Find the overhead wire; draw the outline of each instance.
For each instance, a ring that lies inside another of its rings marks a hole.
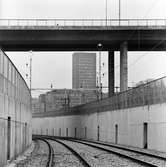
[[[156,3],[158,2],[158,0],[154,0],[152,4],[148,9],[144,16],[143,15],[143,19],[147,17],[147,16],[151,11]]]
[[[157,46],[164,42],[164,41],[161,42],[160,40],[159,44],[158,44],[153,47],[151,47],[153,48],[139,57],[133,62],[129,65],[129,67],[134,65],[135,64],[146,55],[147,55],[149,51],[153,51]],[[143,19],[146,17],[153,8],[156,3],[157,2],[159,1],[155,0],[154,0],[152,4],[148,9],[144,16],[143,15]],[[137,30],[134,30],[131,34],[131,35],[127,40],[127,41],[131,39],[132,39],[132,38],[134,34]],[[138,51],[140,48],[140,36],[139,35],[141,34],[138,34]],[[115,66],[115,69],[119,67],[120,65],[119,64]]]
[[[129,67],[133,66],[135,64],[146,55],[150,52],[149,51],[152,51],[158,46],[165,41],[161,41],[158,43],[150,49],[150,50],[140,56],[133,62],[129,65]],[[159,1],[155,0],[154,0],[152,4],[148,9],[144,16],[143,15],[143,19],[146,17],[153,8],[156,3],[157,2]],[[138,51],[140,48],[140,32],[137,33],[139,33],[138,36]]]
[[[133,62],[128,66],[130,67],[134,65],[141,59],[148,54],[149,54],[150,51],[152,51],[160,45],[166,41],[164,40],[162,40],[159,42],[150,49],[150,50],[139,57]]]

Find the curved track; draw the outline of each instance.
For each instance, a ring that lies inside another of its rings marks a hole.
[[[129,149],[123,147],[112,145],[101,143],[93,141],[78,140],[74,139],[69,139],[69,141],[71,141],[83,144],[99,149],[112,153],[113,153],[122,157],[129,159],[138,163],[142,165],[148,166],[150,167],[154,167],[161,166],[156,164],[158,163],[153,163],[155,162],[151,159],[156,159],[158,160],[165,161],[165,166],[166,164],[166,158],[161,156],[155,155],[151,153],[146,153],[142,151],[134,150],[129,148]],[[123,153],[125,152],[123,151],[130,152],[130,154]],[[150,161],[145,159],[148,157],[150,159],[152,160]],[[144,159],[139,157],[141,157],[144,156]],[[117,149],[112,149],[112,148],[116,148]]]
[[[48,146],[49,151],[47,165],[46,163],[46,167],[52,167],[53,161],[53,153],[54,155],[53,149],[51,145],[46,139],[40,138],[36,138],[37,140],[41,140],[47,144]]]
[[[76,143],[72,141],[62,140],[58,139],[58,141],[59,141],[75,150],[75,151],[83,157],[89,164],[89,166],[94,167],[100,166],[104,167],[109,166],[114,166],[118,167],[123,166],[130,166],[141,167],[144,165],[141,165],[136,162],[134,162],[130,160],[123,157],[123,158],[120,157],[114,154],[110,154],[110,152],[95,147],[95,148],[90,147],[92,146],[83,145],[79,143]]]
[[[96,148],[98,150],[107,152],[107,153],[116,155],[123,158],[127,160],[138,164],[142,166],[156,167],[160,166],[161,167],[165,167],[166,165],[166,157],[165,157],[161,155],[154,154],[150,152],[147,151],[145,152],[141,150],[137,150],[123,146],[111,144],[104,143],[96,141],[86,140],[82,140],[67,138],[69,139],[63,138],[57,138],[45,136],[41,138],[38,139],[41,140],[42,140],[46,142],[52,150],[53,150],[51,145],[48,140],[51,140],[56,142],[62,145],[70,151],[73,155],[79,159],[83,166],[87,166],[88,167],[93,166],[86,158],[86,157],[82,155],[79,150],[75,149],[76,148],[71,145],[70,146],[70,141],[72,142],[76,142],[76,143],[81,145],[82,144],[88,146],[92,148]],[[51,167],[52,162],[51,164],[53,158],[48,159],[48,163],[47,167]],[[49,157],[54,153],[49,152]],[[80,149],[82,149],[80,145]],[[69,142],[64,142],[67,141]]]
[[[51,145],[48,140],[51,140],[56,142],[62,145],[66,148],[81,162],[83,166],[87,167],[91,167],[85,159],[71,147],[64,143],[56,139],[52,138],[46,138],[40,137],[42,138],[37,138],[37,140],[41,140],[45,142],[45,144],[46,142],[49,148],[49,153],[47,165],[46,167],[52,167],[53,165],[53,153],[54,155],[53,150],[53,149]]]
[[[113,144],[109,143],[109,144],[97,141],[88,140],[84,140],[82,139],[78,141],[90,142],[89,143],[99,144],[99,145],[111,147],[124,150],[127,151],[128,151],[140,154],[148,156],[162,160],[166,161],[166,157],[159,155],[148,152],[140,151],[142,150],[137,150],[130,148],[124,147],[126,146],[121,146],[117,144]]]
[[[75,155],[82,163],[85,167],[91,167],[87,161],[77,152],[73,149],[71,149],[73,148],[64,143],[58,140],[54,139],[51,138],[51,140],[55,141],[60,144],[64,146],[65,147]]]

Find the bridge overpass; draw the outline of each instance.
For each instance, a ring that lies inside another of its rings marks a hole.
[[[111,50],[118,51],[122,42],[127,41],[128,45],[128,50],[133,51],[148,51],[152,50],[157,51],[166,50],[165,44],[166,34],[166,20],[158,19],[128,19],[118,20],[114,19],[110,20],[98,19],[58,19],[46,20],[42,19],[34,20],[27,20],[23,19],[21,20],[15,19],[17,20],[0,20],[0,45],[4,51],[30,51],[28,50],[38,51],[98,51],[97,44],[100,43],[104,44],[102,50],[107,51]]]
[[[1,48],[5,51],[27,51],[31,50],[36,51],[99,51],[98,44],[101,43],[102,45],[102,51],[109,51],[109,57],[108,62],[109,66],[108,70],[109,76],[109,94],[110,96],[114,94],[114,51],[120,51],[120,90],[123,91],[127,90],[128,86],[127,84],[128,80],[127,71],[127,51],[166,51],[166,19],[128,19],[118,20],[114,19],[110,20],[98,19],[58,19],[46,20],[42,19],[34,20],[26,20],[24,19],[20,20],[17,19],[13,20],[0,20],[0,44]]]

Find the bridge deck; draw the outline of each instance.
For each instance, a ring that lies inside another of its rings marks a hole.
[[[166,39],[166,20],[139,20],[135,19],[118,20],[107,20],[98,19],[94,20],[88,19],[83,20],[75,19],[70,19],[66,20],[62,19],[50,20],[45,20],[0,20],[0,40],[1,48],[6,51],[27,51],[31,50],[38,51],[97,51],[97,44],[102,42],[103,46],[103,51],[114,50],[119,50],[120,46],[122,42],[127,41],[128,43],[128,50],[133,51],[166,51],[165,43]]]

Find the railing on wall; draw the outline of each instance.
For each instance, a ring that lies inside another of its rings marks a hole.
[[[147,106],[149,107],[151,106],[149,105],[166,103],[166,75],[165,77],[149,82],[123,92],[117,93],[116,92],[114,96],[105,98],[101,100],[95,101],[77,106],[70,108],[66,111],[62,110],[60,110],[56,112],[34,113],[33,112],[33,117],[50,117],[63,115],[74,115],[90,113],[95,112],[111,111],[116,110],[128,108],[143,106]]]
[[[78,110],[81,112],[86,112],[92,111],[90,112],[100,111],[104,111],[108,110],[109,111],[113,110],[122,109],[140,106],[149,106],[154,104],[158,104],[165,103],[166,101],[166,77],[165,77],[158,79],[142,85],[136,87],[128,90],[124,92],[116,93],[114,96],[97,101],[92,102],[87,104],[75,107],[74,106],[74,110]]]
[[[166,19],[120,19],[122,20],[114,19],[73,19],[0,19],[0,27],[41,27],[55,27],[64,26],[62,27],[69,26],[102,26],[107,27],[114,26],[118,26],[123,27],[121,26],[132,27],[137,27],[141,26],[145,27],[164,26],[166,26]]]

